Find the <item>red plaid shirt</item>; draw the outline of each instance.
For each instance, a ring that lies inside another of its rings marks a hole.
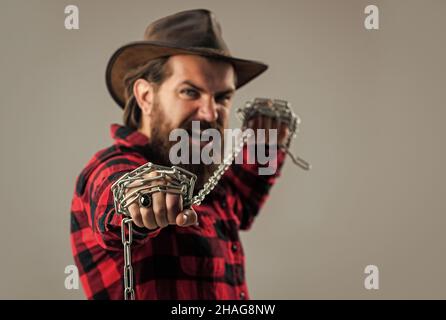
[[[193,206],[198,215],[199,226],[181,227],[172,225],[149,232],[148,229],[135,227],[132,248],[132,261],[134,272],[134,282],[136,299],[250,299],[245,279],[245,258],[238,231],[250,229],[256,215],[267,197],[269,191],[279,173],[285,157],[284,152],[278,151],[277,156],[278,171],[274,176],[258,176],[259,165],[232,165],[214,190],[206,198],[200,206]],[[74,259],[79,271],[80,279],[88,299],[123,299],[123,246],[121,242],[120,224],[123,217],[115,212],[111,185],[122,175],[150,161],[144,147],[149,141],[145,135],[114,123],[111,127],[111,133],[115,141],[113,145],[96,153],[81,173],[77,179],[71,210],[71,240]]]

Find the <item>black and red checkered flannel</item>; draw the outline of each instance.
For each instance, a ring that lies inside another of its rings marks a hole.
[[[134,232],[134,239],[132,250],[136,299],[250,299],[245,279],[245,258],[238,231],[250,229],[256,215],[267,197],[269,191],[279,173],[285,157],[281,150],[277,154],[278,171],[274,176],[258,176],[258,164],[232,165],[214,190],[209,194],[201,205],[193,207],[198,215],[199,226],[183,227],[172,225],[150,232],[144,228],[138,228]],[[80,279],[88,299],[123,299],[123,246],[121,242],[120,223],[122,216],[115,213],[111,185],[122,175],[150,161],[143,146],[149,143],[147,136],[114,123],[111,127],[111,134],[115,141],[113,145],[96,153],[78,177],[71,209],[71,240],[74,259],[79,271]]]

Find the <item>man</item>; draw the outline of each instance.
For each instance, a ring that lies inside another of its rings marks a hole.
[[[124,126],[114,124],[111,128],[114,145],[96,153],[78,177],[71,212],[71,237],[73,254],[87,299],[122,299],[124,258],[121,240],[121,222],[123,217],[115,212],[111,185],[124,174],[148,162],[170,167],[169,150],[173,143],[168,139],[170,131],[181,127],[191,134],[192,121],[199,121],[201,129],[214,128],[221,131],[228,126],[228,119],[235,90],[265,71],[267,66],[262,63],[232,57],[221,36],[221,29],[213,14],[206,10],[190,10],[159,19],[147,27],[144,41],[134,42],[118,49],[109,61],[106,76],[107,86],[113,98],[124,111]],[[278,171],[270,176],[257,175],[258,164],[232,165],[215,188],[198,207],[184,208],[180,195],[159,192],[152,195],[152,205],[147,207],[134,203],[129,208],[133,224],[132,264],[134,275],[134,287],[136,299],[248,299],[249,295],[245,280],[244,255],[238,232],[249,229],[277,176],[284,161],[284,151],[277,150]],[[278,128],[278,144],[283,144],[288,133],[286,126],[275,127],[268,118],[256,117],[247,123],[250,128]],[[198,176],[196,191],[200,189],[217,166],[199,164],[182,166]]]

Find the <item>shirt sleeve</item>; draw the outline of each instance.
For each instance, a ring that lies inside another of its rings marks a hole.
[[[87,182],[84,200],[90,226],[93,230],[96,239],[100,246],[106,249],[113,250],[122,250],[121,233],[121,222],[124,216],[116,212],[114,205],[114,199],[111,187],[121,176],[128,172],[133,170],[147,162],[143,157],[136,155],[126,155],[124,156],[116,156],[106,161],[93,170]],[[144,243],[149,239],[158,235],[161,229],[150,230],[133,225],[133,241],[134,245],[139,245]]]
[[[269,166],[275,166],[262,171],[262,168],[265,168],[269,165],[261,165],[254,157],[252,150],[250,151],[249,147],[245,145],[243,151],[243,159],[250,159],[243,161],[243,164],[233,164],[224,175],[224,181],[231,190],[231,193],[234,197],[234,211],[240,222],[240,230],[249,230],[254,220],[268,197],[270,190],[280,175],[284,162],[286,154],[283,150],[278,148],[275,157],[270,158]]]

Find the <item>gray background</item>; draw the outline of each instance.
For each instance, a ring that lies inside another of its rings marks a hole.
[[[360,299],[429,298],[446,298],[445,217],[445,105],[445,1],[313,1],[34,1],[0,0],[1,173],[0,298],[83,299],[82,289],[69,291],[64,288],[64,267],[73,263],[69,240],[69,210],[76,176],[94,152],[112,143],[108,133],[110,123],[121,121],[121,112],[108,95],[103,81],[106,62],[114,50],[124,43],[140,39],[147,24],[154,19],[182,10],[202,7],[214,10],[223,27],[225,39],[236,56],[257,59],[269,63],[270,71],[238,92],[235,105],[257,96],[275,97],[289,100],[302,119],[301,134],[292,149],[312,163],[314,170],[307,172],[297,169],[288,161],[270,199],[250,232],[242,233],[247,259],[247,279],[252,299],[356,298]],[[374,3],[380,8],[380,31],[366,31],[363,25],[364,7]],[[64,29],[64,7],[69,4],[79,5],[81,30]],[[364,267],[370,264],[378,265],[380,272],[380,289],[369,291],[364,288]]]

